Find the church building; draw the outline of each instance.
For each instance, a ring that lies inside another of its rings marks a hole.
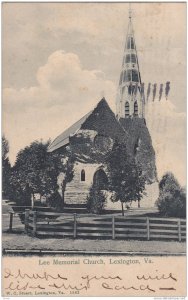
[[[103,157],[112,150],[115,140],[125,143],[128,153],[134,156],[137,162],[141,165],[143,174],[145,175],[147,181],[146,186],[146,194],[141,201],[141,207],[153,207],[158,196],[158,190],[157,175],[155,161],[155,155],[150,134],[148,130],[145,118],[144,111],[145,102],[143,89],[143,85],[141,78],[131,15],[130,13],[128,29],[125,45],[123,58],[116,103],[116,116],[112,111],[104,98],[99,102],[93,110],[84,116],[61,134],[50,144],[48,152],[56,152],[64,154],[71,149],[72,152],[76,158],[74,165],[74,175],[72,181],[67,183],[64,195],[64,205],[75,207],[80,205],[85,206],[87,203],[87,198],[90,188],[97,183],[101,185],[102,190],[107,190],[107,180],[106,168]],[[108,196],[105,206],[106,210],[120,210],[120,203],[113,203]],[[59,174],[58,181],[60,196],[62,192],[61,185],[65,174]]]

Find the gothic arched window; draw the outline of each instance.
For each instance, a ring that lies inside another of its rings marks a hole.
[[[129,103],[127,101],[125,104],[125,117],[129,116]]]
[[[81,172],[81,181],[85,181],[85,171],[84,168]]]
[[[134,104],[134,115],[137,116],[138,116],[138,107],[137,100]]]

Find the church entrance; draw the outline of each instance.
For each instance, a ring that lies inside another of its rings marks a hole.
[[[96,171],[93,178],[93,186],[99,189],[100,190],[107,190],[108,184],[108,179],[106,173],[101,169],[100,169]]]

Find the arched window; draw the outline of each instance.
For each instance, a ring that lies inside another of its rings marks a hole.
[[[128,116],[129,116],[129,103],[127,101],[125,104],[125,117]]]
[[[138,116],[138,107],[137,100],[134,104],[134,115],[137,116]]]
[[[81,181],[85,181],[85,170],[82,170],[81,173]]]

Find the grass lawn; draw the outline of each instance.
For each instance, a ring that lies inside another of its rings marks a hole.
[[[12,234],[3,234],[2,241],[3,239],[3,249],[30,250],[44,250],[59,251],[57,250],[66,251],[79,251],[96,253],[107,252],[111,253],[118,252],[128,254],[133,254],[138,252],[141,254],[154,254],[158,255],[179,254],[181,255],[186,253],[186,243],[184,242],[182,243],[173,241],[169,242],[157,241],[118,240],[99,240],[67,239],[57,239],[51,238],[41,239],[28,236],[24,234]]]

